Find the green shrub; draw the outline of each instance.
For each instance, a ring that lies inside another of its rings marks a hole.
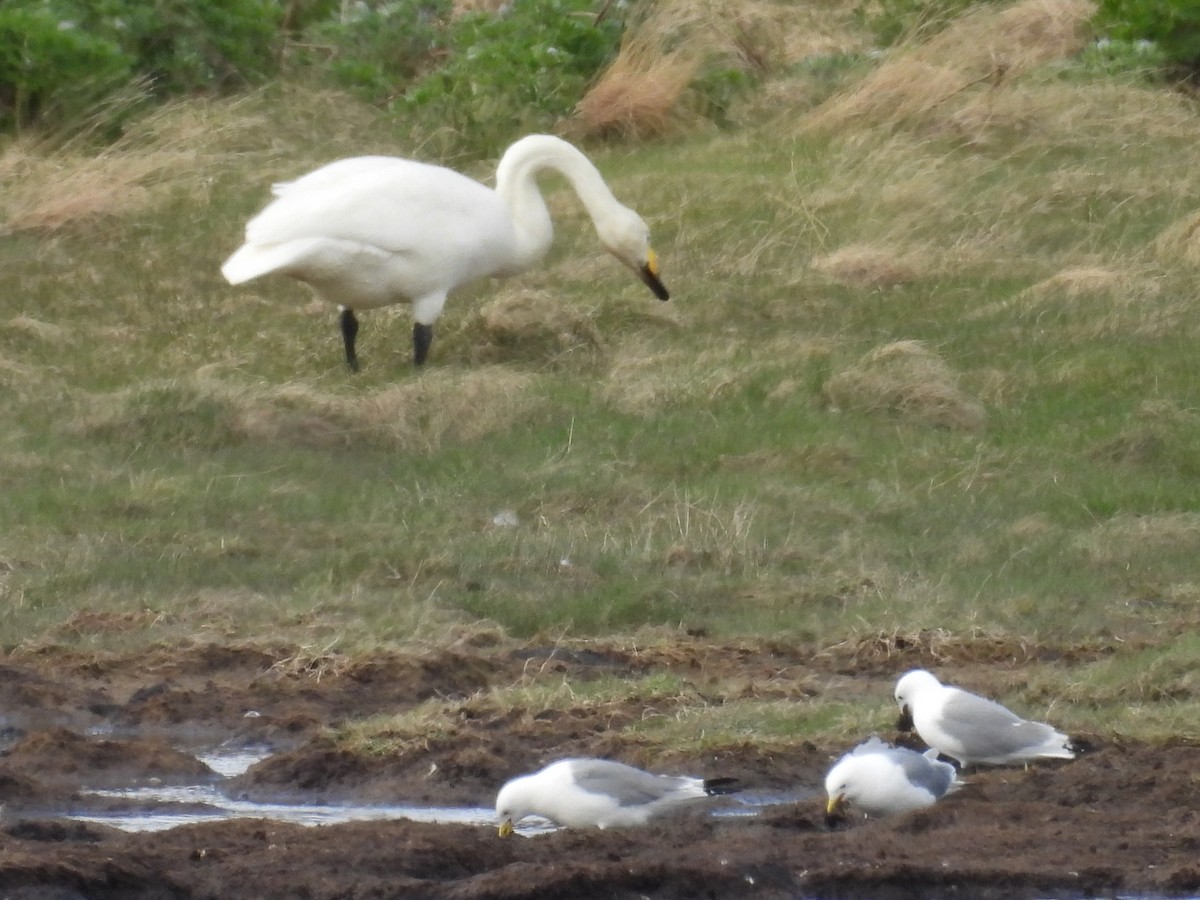
[[[1067,77],[1078,74],[1094,77],[1109,78],[1132,78],[1139,81],[1150,80],[1161,80],[1162,73],[1170,67],[1165,55],[1156,44],[1143,40],[1134,41],[1117,38],[1111,38],[1094,42],[1084,49],[1072,63],[1063,70]]]
[[[411,117],[429,132],[445,135],[452,146],[445,149],[492,152],[520,133],[548,129],[571,112],[594,78],[619,50],[622,24],[611,16],[597,21],[597,5],[589,0],[522,0],[504,14],[470,13],[454,21],[449,29],[446,62],[420,79],[394,105],[395,110]]]
[[[228,90],[262,79],[277,70],[276,46],[282,12],[276,0],[213,0],[202,4],[184,0],[5,0],[0,6],[0,128],[14,131],[36,121],[49,126],[70,126],[91,113],[95,106],[136,79],[159,96]]]
[[[398,0],[360,11],[344,22],[333,16],[314,24],[304,33],[297,56],[298,64],[329,72],[338,85],[356,90],[371,102],[383,104],[403,91],[429,64],[445,43],[451,8],[450,0]]]
[[[1194,0],[1156,0],[1150,3],[1143,0],[1101,0],[1096,20],[1097,24],[1103,32],[1114,39],[1131,42],[1152,41],[1166,58],[1168,65],[1193,78],[1200,76],[1200,5]]]
[[[691,86],[693,99],[697,112],[709,120],[720,126],[731,125],[730,112],[736,102],[756,86],[757,80],[753,74],[742,69],[727,67],[721,67],[704,71],[694,81]]]
[[[880,47],[892,46],[909,36],[940,30],[946,24],[976,2],[986,2],[986,0],[863,0],[854,8],[854,16],[859,23],[873,33]]]
[[[35,120],[69,121],[82,115],[101,97],[126,82],[132,71],[132,61],[115,42],[86,32],[42,2],[10,0],[0,7],[0,130],[19,130]]]
[[[280,29],[291,35],[301,34],[309,27],[336,18],[342,9],[342,0],[287,0]]]
[[[93,0],[79,4],[78,11],[82,25],[95,33],[117,41],[134,62],[136,71],[149,79],[156,93],[170,95],[204,91],[225,91],[261,80],[276,71],[278,58],[276,46],[283,11],[275,0],[211,0],[200,4],[189,0]]]

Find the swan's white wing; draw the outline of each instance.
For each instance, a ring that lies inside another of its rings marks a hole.
[[[333,301],[362,308],[446,293],[461,284],[511,267],[517,237],[507,204],[491,189],[451,170],[412,161],[368,156],[334,163],[284,186],[276,199],[246,225],[246,243],[221,268],[230,283],[240,283],[275,271],[307,281]]]
[[[508,235],[513,228],[504,202],[489,188],[452,170],[406,160],[394,160],[385,166],[344,173],[344,177],[333,178],[318,172],[290,184],[281,195],[246,225],[247,243],[268,244],[313,237],[354,241],[396,254],[444,241],[456,244],[495,232]],[[316,179],[305,186],[307,178]]]
[[[396,164],[403,164],[409,161],[397,157],[379,156],[364,156],[343,159],[327,164],[292,181],[279,182],[272,185],[271,191],[274,196],[282,196],[292,191],[315,190],[334,185],[364,173],[378,171],[384,171]]]

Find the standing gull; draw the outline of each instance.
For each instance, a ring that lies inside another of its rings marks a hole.
[[[900,677],[895,689],[895,697],[904,718],[909,716],[918,734],[931,748],[958,761],[962,767],[978,764],[1000,765],[1025,762],[1037,758],[1075,758],[1068,736],[1045,724],[1024,720],[1000,704],[956,687],[942,685],[935,676],[924,670],[913,670]]]
[[[909,749],[893,747],[874,736],[841,757],[830,770],[825,781],[825,789],[828,797],[827,812],[831,817],[849,805],[868,816],[877,817],[900,813],[932,805],[944,795],[960,786],[954,767],[948,763],[937,760],[937,750],[930,750],[923,754]]]
[[[562,826],[603,828],[644,824],[652,818],[684,804],[715,795],[735,792],[732,778],[703,779],[694,777],[653,774],[618,762],[595,758],[576,758],[555,761],[538,772],[509,780],[499,791],[496,802],[500,836],[512,835],[515,824],[527,816],[536,815],[549,819]]]

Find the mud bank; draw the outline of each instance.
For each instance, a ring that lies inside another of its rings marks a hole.
[[[702,759],[681,760],[670,748],[631,743],[603,730],[605,723],[643,715],[639,702],[518,716],[468,702],[456,727],[393,755],[350,754],[324,736],[324,728],[372,714],[398,711],[431,696],[469,697],[488,686],[528,676],[530,661],[557,678],[602,667],[616,672],[673,669],[696,679],[741,677],[749,689],[797,698],[813,690],[814,674],[840,688],[886,692],[896,669],[924,662],[918,656],[885,664],[867,656],[817,658],[772,647],[714,647],[695,645],[633,656],[614,649],[555,655],[534,649],[391,657],[317,676],[266,650],[211,647],[105,662],[33,657],[0,659],[0,890],[12,897],[97,898],[405,897],[454,898],[940,898],[1194,896],[1200,892],[1200,747],[1129,746],[1093,737],[1091,750],[1071,763],[970,773],[966,788],[932,809],[880,822],[847,821],[830,828],[817,799],[771,807],[751,816],[690,815],[633,831],[551,833],[501,840],[490,827],[386,821],[306,827],[263,820],[212,822],[141,835],[57,817],[89,803],[84,788],[218,780],[194,755],[194,748],[232,741],[271,747],[274,754],[221,788],[249,797],[315,802],[443,802],[488,806],[503,779],[559,755],[587,752],[708,775],[732,774],[754,789],[815,788],[840,747],[745,745],[715,748]],[[960,673],[994,661],[966,656],[954,663]]]

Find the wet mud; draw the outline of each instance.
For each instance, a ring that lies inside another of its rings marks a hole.
[[[626,723],[671,712],[672,697],[524,709],[500,708],[488,687],[665,671],[686,678],[689,702],[729,695],[799,700],[831,691],[888,697],[896,674],[915,665],[932,665],[983,688],[990,672],[1019,665],[1039,652],[1034,648],[980,644],[958,648],[858,644],[819,650],[763,645],[713,645],[698,640],[649,649],[468,646],[421,655],[387,655],[364,663],[297,659],[280,649],[205,646],[128,658],[87,659],[59,652],[0,658],[0,897],[33,898],[516,898],[1032,898],[1200,896],[1200,746],[1142,746],[1081,735],[1089,749],[1074,761],[968,772],[965,787],[933,808],[885,820],[827,820],[817,790],[829,765],[846,747],[746,743],[709,749],[701,758],[617,732]],[[493,828],[385,820],[309,827],[256,819],[209,822],[150,833],[129,833],[64,817],[101,803],[85,789],[217,780],[194,754],[219,744],[268,746],[273,754],[224,786],[241,797],[276,802],[490,805],[503,780],[566,754],[601,755],[665,771],[737,777],[747,789],[796,793],[806,798],[735,816],[684,815],[637,829],[557,832],[501,840]],[[387,753],[351,753],[328,737],[328,729],[369,717],[403,712],[433,697],[457,700],[454,722],[400,739]],[[1099,654],[1106,649],[1082,647],[1054,654]]]

